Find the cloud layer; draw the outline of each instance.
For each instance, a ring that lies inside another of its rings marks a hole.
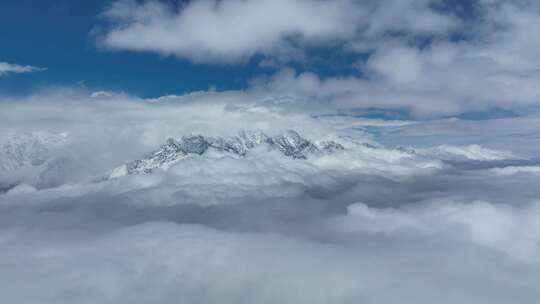
[[[540,296],[540,188],[540,122],[538,88],[540,65],[536,30],[540,24],[540,5],[532,0],[429,1],[421,0],[358,1],[354,0],[228,0],[156,1],[120,0],[109,2],[92,34],[106,50],[148,52],[190,60],[195,64],[254,64],[265,70],[242,90],[197,92],[148,99],[106,91],[89,92],[82,89],[47,89],[25,97],[0,97],[0,295],[8,303],[385,303],[535,303]],[[204,153],[183,152],[181,159],[169,159],[162,144],[191,135],[228,139],[244,131],[263,132],[271,138],[291,130],[317,145],[331,140],[343,148],[295,157],[264,144],[252,146],[243,153],[230,153],[225,149],[204,149]],[[117,171],[151,155],[151,170],[140,169],[136,174],[118,174]],[[0,75],[38,71],[35,67],[0,63]],[[481,120],[483,112],[491,119]]]
[[[291,111],[288,105],[244,92],[202,93],[145,100],[125,95],[69,91],[52,91],[28,97],[0,101],[0,143],[2,164],[17,160],[1,167],[0,222],[0,279],[4,300],[20,303],[175,303],[179,301],[206,303],[485,303],[532,302],[540,296],[536,287],[540,272],[540,209],[536,149],[514,152],[512,142],[499,143],[491,121],[475,122],[478,136],[468,131],[468,121],[452,120],[418,122],[373,120],[350,117],[313,116],[309,111]],[[293,160],[271,150],[254,149],[242,157],[224,153],[195,154],[162,171],[113,179],[101,179],[115,167],[147,154],[169,138],[192,134],[229,137],[244,129],[257,129],[273,135],[292,128],[311,140],[332,139],[344,144],[345,151]],[[535,134],[536,126],[519,118],[502,120],[513,134]],[[492,129],[495,137],[483,136],[483,128]],[[470,136],[457,135],[463,142],[454,142],[448,132]],[[519,144],[520,136],[506,138]]]

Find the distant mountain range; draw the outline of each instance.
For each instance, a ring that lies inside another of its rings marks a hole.
[[[127,175],[140,174],[147,174],[158,168],[166,170],[172,165],[184,159],[190,155],[202,155],[210,151],[233,154],[240,156],[244,156],[255,147],[264,146],[271,150],[275,150],[292,159],[305,159],[312,155],[320,155],[346,149],[342,145],[334,141],[323,141],[313,142],[300,136],[297,132],[291,130],[276,136],[270,136],[260,131],[242,131],[237,135],[230,138],[212,137],[207,137],[200,135],[185,136],[179,139],[170,138],[156,150],[152,152],[143,158],[132,161],[113,170],[109,177],[115,178]]]
[[[442,161],[452,166],[460,166],[463,162],[469,168],[485,168],[503,165],[531,165],[537,162],[524,160],[508,152],[488,149],[477,145],[459,146],[444,145],[427,148],[417,148],[407,147],[387,148],[341,136],[335,140],[324,140],[314,141],[305,138],[295,131],[290,130],[280,134],[271,136],[261,131],[243,131],[234,136],[226,138],[197,135],[184,136],[176,139],[170,138],[155,150],[134,160],[126,159],[124,164],[111,170],[105,166],[89,174],[79,169],[87,170],[91,161],[77,153],[72,153],[72,138],[65,133],[54,133],[39,132],[4,134],[0,139],[0,194],[19,184],[27,184],[37,188],[49,188],[79,179],[81,181],[99,181],[118,178],[131,175],[149,174],[156,170],[168,170],[171,166],[179,164],[188,157],[201,156],[231,155],[240,158],[246,157],[256,149],[273,151],[293,160],[302,160],[331,154],[341,151],[346,151],[350,157],[352,155],[372,164],[392,162],[397,158],[413,159],[417,161],[428,161],[433,160]]]

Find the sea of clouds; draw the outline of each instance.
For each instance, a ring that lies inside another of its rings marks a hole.
[[[540,201],[537,120],[533,117],[508,118],[485,121],[443,119],[424,121],[389,121],[348,116],[322,116],[247,92],[209,92],[147,100],[120,94],[93,94],[79,91],[53,90],[22,98],[4,98],[0,104],[0,285],[1,298],[8,303],[393,303],[534,303],[540,295],[537,285],[540,274]],[[166,138],[194,134],[230,137],[243,130],[259,130],[272,135],[293,129],[309,140],[332,139],[344,144],[345,151],[293,160],[273,151],[253,149],[245,157],[216,153],[190,157],[165,170],[157,170],[151,174],[103,180],[115,167],[143,156],[165,142]]]
[[[381,1],[333,0],[228,0],[162,1],[108,0],[87,37],[102,51],[155,53],[196,64],[223,66],[256,66],[257,76],[248,80],[242,91],[209,91],[147,99],[120,93],[87,91],[81,81],[78,89],[46,87],[22,97],[0,94],[0,302],[23,304],[46,303],[247,303],[454,304],[539,303],[540,294],[540,134],[539,95],[540,2],[532,0],[393,0]],[[307,159],[293,159],[263,146],[252,149],[245,156],[215,152],[188,156],[166,170],[108,179],[115,168],[144,157],[171,138],[193,135],[230,138],[245,130],[275,136],[293,129],[309,141],[333,140],[344,146],[345,150],[309,155]],[[0,77],[58,69],[0,62]]]

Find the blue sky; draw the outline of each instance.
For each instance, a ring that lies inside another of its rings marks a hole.
[[[149,53],[117,52],[104,50],[96,44],[91,32],[103,23],[100,13],[113,1],[107,0],[86,1],[82,0],[44,0],[39,2],[28,0],[7,0],[0,3],[0,61],[13,62],[47,68],[46,72],[12,76],[0,78],[0,94],[23,95],[53,86],[70,87],[84,86],[92,90],[123,91],[143,97],[156,97],[169,94],[179,94],[213,88],[219,90],[232,90],[245,88],[251,78],[274,72],[275,68],[259,67],[260,58],[254,58],[238,65],[230,64],[195,64],[188,60],[176,57]],[[332,50],[313,48],[312,62],[292,65],[298,70],[314,70],[326,75],[341,73],[349,73],[354,70],[347,66],[350,59],[346,55],[332,53]]]
[[[92,30],[100,21],[99,14],[110,1],[58,0],[33,1],[27,0],[15,1],[8,0],[0,2],[0,61],[15,62],[27,65],[46,67],[47,71],[40,73],[33,73],[0,78],[0,93],[9,94],[24,94],[51,86],[77,86],[84,85],[94,90],[125,91],[145,97],[154,97],[167,94],[177,94],[191,91],[206,90],[213,85],[218,89],[237,89],[246,86],[246,79],[254,76],[256,72],[255,67],[250,63],[239,66],[225,66],[195,65],[186,60],[153,54],[103,51],[96,46],[90,34]]]

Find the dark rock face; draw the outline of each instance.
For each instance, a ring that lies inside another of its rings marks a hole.
[[[210,144],[206,139],[206,138],[200,135],[195,136],[183,137],[178,146],[185,154],[196,154],[201,155],[206,152],[207,149],[209,148]]]
[[[128,174],[144,173],[145,174],[151,173],[152,169],[144,165],[146,164],[144,161],[140,160],[135,160],[126,164]]]

